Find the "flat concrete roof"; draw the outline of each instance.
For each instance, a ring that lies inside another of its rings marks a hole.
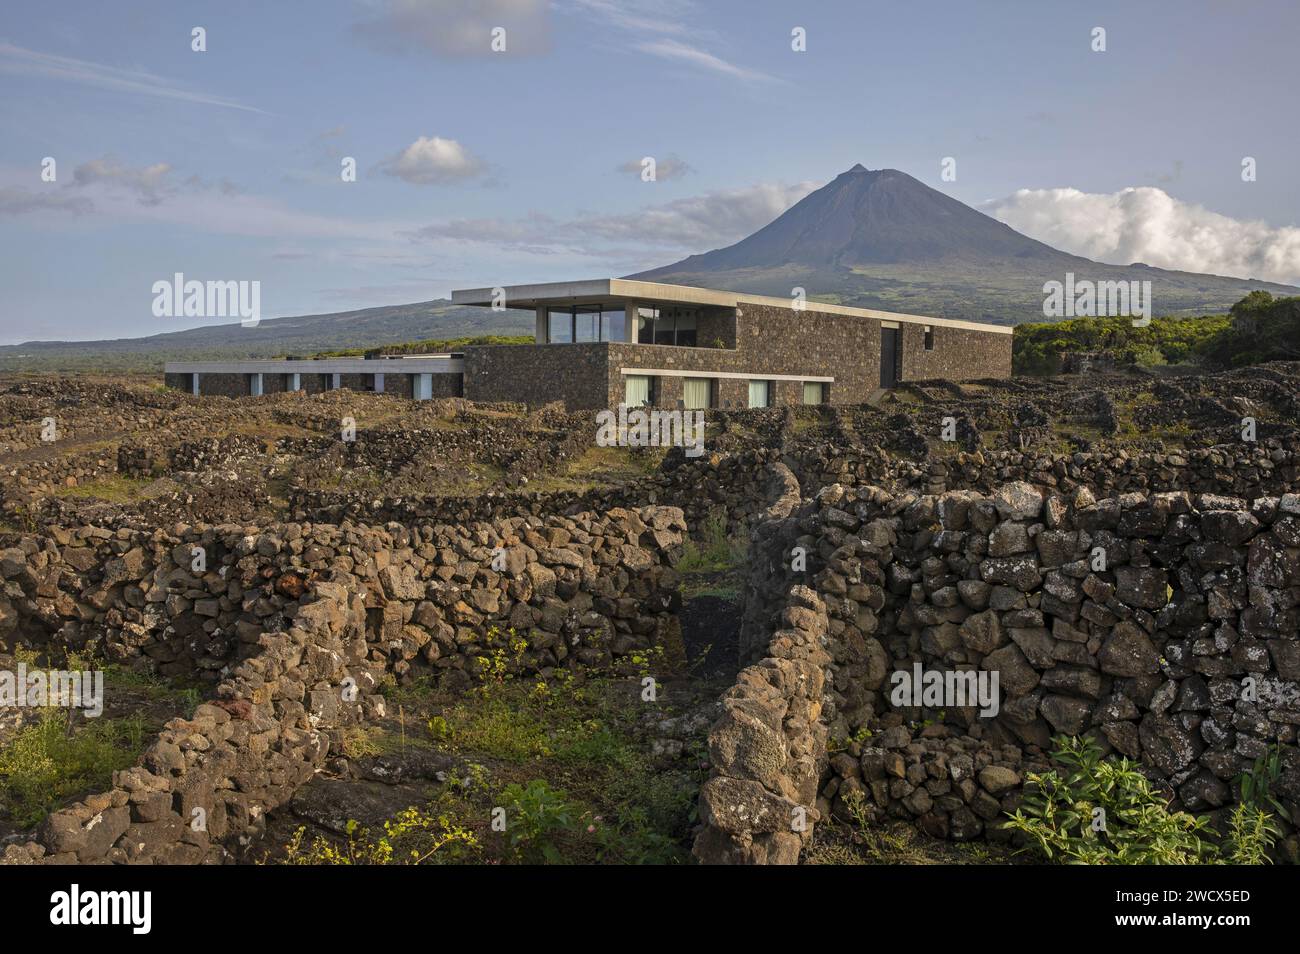
[[[797,315],[791,299],[671,284],[612,278],[568,282],[557,282],[502,286],[506,308],[534,309],[540,306],[607,302],[616,299],[631,299],[734,308],[744,303],[788,308]],[[993,324],[931,317],[830,304],[807,300],[807,310],[855,317],[980,331],[999,334],[1013,334],[1013,327]],[[494,303],[496,288],[472,288],[452,291],[452,304],[489,306]]]
[[[394,373],[463,373],[463,359],[448,355],[396,359],[384,358],[367,359],[353,357],[317,359],[258,359],[217,361],[165,361],[164,373],[336,373],[349,374]]]

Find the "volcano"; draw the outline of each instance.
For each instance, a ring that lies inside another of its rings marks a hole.
[[[1267,282],[1153,268],[1137,263],[1126,266],[1108,265],[1063,252],[1027,236],[896,169],[868,170],[859,163],[798,202],[768,225],[731,246],[690,256],[678,262],[627,277],[785,297],[801,286],[810,298],[847,305],[1000,323],[1043,320],[1044,282],[1065,280],[1067,274],[1094,281],[1151,281],[1155,314],[1221,313],[1252,290],[1261,289],[1282,296],[1300,294],[1300,288]]]

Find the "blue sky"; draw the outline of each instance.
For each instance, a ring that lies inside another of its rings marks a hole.
[[[203,321],[153,317],[151,285],[180,271],[188,278],[261,281],[263,315],[304,314],[431,299],[458,287],[622,274],[731,243],[853,164],[898,168],[1047,242],[1098,259],[1300,281],[1294,42],[1300,17],[1293,2],[1040,3],[692,2],[685,0],[332,0],[302,3],[95,1],[11,7],[0,25],[0,342],[133,336],[175,330]],[[658,180],[642,182],[638,162],[647,155],[658,160]],[[341,159],[356,158],[357,182],[341,181]],[[506,52],[491,50],[491,27],[505,26]],[[956,181],[940,180],[942,158],[956,159]],[[206,52],[191,50],[192,28],[206,29]],[[41,181],[43,158],[56,159],[57,181]],[[806,30],[807,52],[790,49],[794,27]],[[1091,30],[1106,29],[1106,51],[1093,52]],[[1257,180],[1242,181],[1241,162],[1256,159]]]

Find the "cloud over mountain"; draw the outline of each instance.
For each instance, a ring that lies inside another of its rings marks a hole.
[[[1086,193],[1074,188],[1022,189],[1007,197],[984,204],[983,209],[1014,229],[1062,250],[1114,265],[1139,262],[1158,267],[1288,283],[1300,281],[1300,228],[1271,226],[1264,222],[1235,219],[1180,200],[1155,187],[1137,187],[1110,193]]]

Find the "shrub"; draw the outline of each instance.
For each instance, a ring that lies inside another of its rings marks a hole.
[[[505,810],[507,839],[517,859],[525,863],[561,863],[563,859],[555,839],[573,827],[571,812],[564,790],[551,788],[543,779],[533,779],[525,787],[513,782],[502,791],[502,806]]]
[[[145,720],[137,715],[123,718],[89,720],[75,732],[69,734],[67,716],[62,710],[45,711],[38,721],[21,729],[0,752],[0,799],[15,823],[25,829],[36,825],[65,799],[109,786],[113,772],[133,765],[144,747],[146,732]]]
[[[305,828],[299,827],[286,848],[285,865],[416,865],[457,860],[477,850],[480,844],[472,831],[456,823],[447,814],[437,814],[411,807],[384,823],[384,834],[372,838],[368,829],[349,819],[345,827],[346,839],[341,846],[319,835],[304,847]]]
[[[1256,863],[1273,843],[1267,813],[1248,809],[1235,816],[1237,822],[1222,847],[1212,842],[1208,818],[1169,810],[1167,800],[1129,759],[1104,760],[1099,745],[1091,738],[1056,737],[1053,759],[1063,769],[1029,774],[1021,806],[1011,816],[1005,826],[1026,836],[1029,848],[1048,861],[1089,864],[1177,864]]]

